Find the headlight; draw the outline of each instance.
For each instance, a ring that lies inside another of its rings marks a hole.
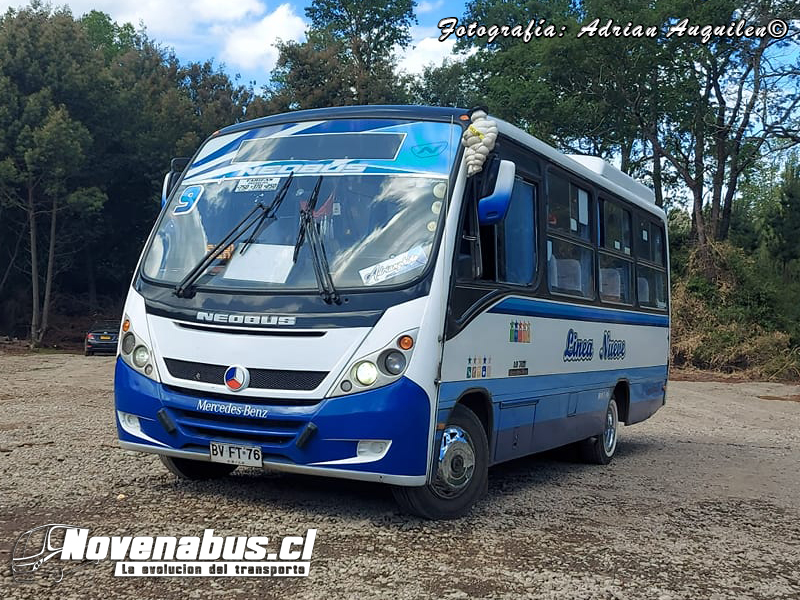
[[[122,351],[126,354],[130,354],[133,349],[135,345],[136,340],[134,334],[129,332],[124,335],[121,346]]]
[[[369,361],[364,361],[355,366],[355,379],[363,386],[369,386],[375,383],[378,377],[378,370],[375,364]]]
[[[137,367],[142,368],[147,364],[150,358],[150,354],[148,348],[142,345],[136,347],[133,353],[132,358],[133,362]]]
[[[388,385],[402,377],[410,363],[418,329],[413,329],[400,333],[398,337],[391,338],[381,347],[375,348],[373,344],[368,344],[374,349],[352,359],[342,371],[328,392],[326,397],[339,397],[353,393],[359,393],[371,389]]]
[[[406,358],[404,354],[398,351],[390,351],[383,359],[383,365],[386,372],[393,375],[398,375],[405,369],[406,363]]]

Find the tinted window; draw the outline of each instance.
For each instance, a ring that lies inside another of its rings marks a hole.
[[[588,192],[570,183],[565,178],[551,173],[548,179],[549,183],[548,200],[548,226],[552,230],[579,237],[585,240],[590,240],[590,209]]]
[[[666,261],[663,230],[661,226],[647,219],[637,219],[638,225],[636,233],[637,255],[638,258],[665,265]]]
[[[631,255],[631,220],[630,213],[617,204],[606,200],[602,204],[602,209],[603,213],[601,222],[602,226],[601,231],[601,246],[607,249],[625,253]]]
[[[282,160],[376,159],[394,159],[405,137],[404,133],[366,133],[360,132],[349,134],[331,134],[278,136],[251,140],[244,140],[232,162],[247,162],[251,161],[262,162]]]
[[[600,253],[599,290],[601,300],[607,302],[629,304],[633,304],[633,294],[631,285],[633,266],[631,261]]]
[[[534,190],[533,186],[518,179],[515,183],[510,205],[505,219],[499,226],[499,238],[498,242],[500,251],[498,270],[498,280],[504,282],[525,285],[532,283],[535,266],[535,249]]]
[[[637,293],[639,304],[646,307],[661,309],[667,309],[667,277],[664,271],[641,265],[637,265]]]
[[[549,239],[547,243],[549,288],[553,292],[589,298],[594,298],[593,251],[581,245],[558,239]]]

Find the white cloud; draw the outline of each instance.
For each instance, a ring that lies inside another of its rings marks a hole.
[[[274,45],[279,39],[285,41],[302,39],[307,26],[304,20],[297,15],[290,4],[282,4],[272,12],[266,15],[255,23],[233,26],[226,31],[221,57],[229,66],[247,69],[264,69],[267,73],[273,68],[278,56],[278,52]]]
[[[421,73],[424,67],[430,64],[438,66],[442,63],[445,58],[461,58],[457,55],[452,54],[455,44],[455,39],[448,39],[443,42],[438,41],[437,37],[426,37],[413,42],[411,47],[407,50],[398,52],[399,64],[400,69],[413,74]]]
[[[444,4],[444,0],[438,0],[430,1],[424,0],[417,6],[417,13],[422,14],[432,12],[441,8]]]
[[[277,52],[273,46],[277,39],[298,40],[303,38],[307,25],[287,2],[271,10],[266,0],[238,0],[234,2],[222,2],[218,0],[174,0],[167,2],[160,0],[54,0],[54,6],[68,5],[76,19],[94,9],[108,14],[118,23],[132,23],[137,29],[142,22],[149,37],[161,45],[174,48],[182,61],[202,61],[208,59],[226,63],[230,72],[242,71],[246,79],[266,80],[277,58]],[[4,12],[8,7],[25,8],[29,0],[0,1],[0,11]]]

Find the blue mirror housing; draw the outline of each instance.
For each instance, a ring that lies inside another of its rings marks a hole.
[[[480,225],[492,225],[501,221],[505,218],[510,202],[515,179],[515,164],[511,161],[505,160],[501,160],[499,166],[493,193],[478,200],[478,215]]]

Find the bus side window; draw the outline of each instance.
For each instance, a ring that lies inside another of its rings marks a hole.
[[[551,172],[548,177],[547,213],[548,217],[547,258],[548,282],[549,288],[552,293],[589,298],[595,298],[594,262],[595,251],[592,244],[591,225],[591,200],[588,191],[572,183],[561,175]]]
[[[666,263],[666,258],[663,227],[649,219],[639,217],[636,237],[636,285],[637,297],[639,306],[663,310],[668,309],[668,299]]]
[[[533,185],[518,178],[515,183],[509,208],[505,219],[498,227],[498,281],[506,283],[521,285],[530,285],[533,280],[536,262],[535,247],[536,234],[535,213],[535,189]]]
[[[599,292],[601,301],[610,303],[633,304],[633,291],[632,287],[633,259],[631,248],[631,213],[619,204],[607,199],[601,199],[600,204],[601,211],[600,226],[599,261]]]

